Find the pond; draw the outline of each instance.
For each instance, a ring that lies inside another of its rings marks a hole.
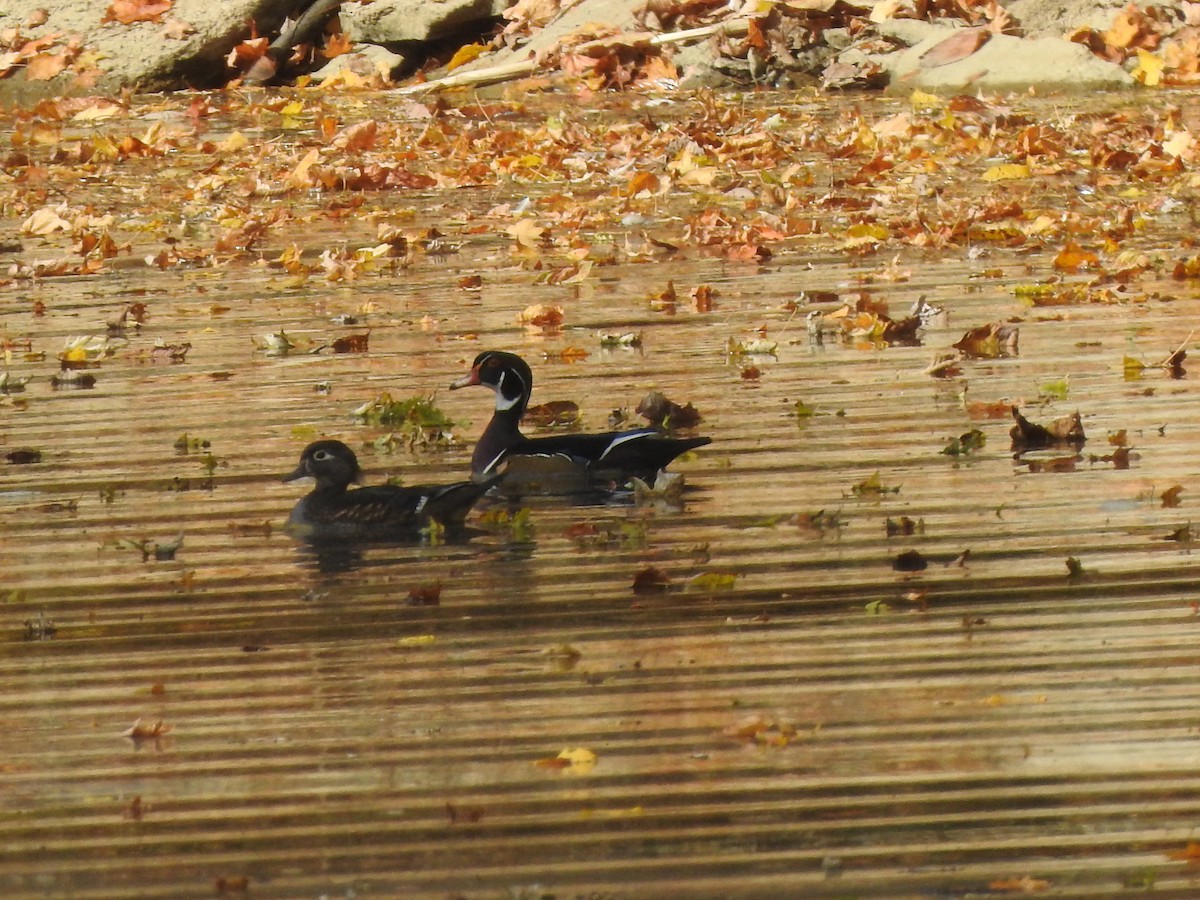
[[[1086,898],[1136,889],[1192,889],[1197,806],[1197,572],[1190,527],[1199,494],[1195,376],[1163,361],[1193,346],[1198,313],[1191,94],[1083,101],[726,95],[472,95],[419,103],[392,95],[310,91],[137,98],[129,108],[53,105],[6,115],[9,265],[0,300],[7,364],[0,423],[4,844],[0,880],[5,896],[884,897],[1039,892]],[[698,409],[709,444],[671,465],[687,483],[681,503],[484,499],[471,537],[329,551],[299,543],[282,526],[307,483],[280,483],[310,440],[335,437],[355,448],[370,484],[460,481],[494,402],[488,390],[446,390],[489,347],[519,352],[534,368],[533,402],[575,401],[583,432],[644,424],[635,409],[651,390]],[[1011,406],[1041,426],[1078,411],[1087,441],[1014,454]],[[354,412],[382,396],[428,399],[453,425],[416,432]],[[954,352],[966,333],[993,323],[1020,334],[1014,342]],[[881,315],[900,323],[922,299],[937,311],[897,340]],[[560,324],[521,321],[558,307]]]

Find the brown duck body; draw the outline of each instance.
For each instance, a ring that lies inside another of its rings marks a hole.
[[[383,485],[348,489],[362,475],[353,451],[341,441],[325,440],[310,444],[302,454],[299,466],[284,481],[312,477],[317,481],[314,490],[297,502],[290,514],[287,525],[292,533],[310,540],[392,541],[416,538],[434,522],[449,531],[460,530],[476,501],[499,480],[500,476],[480,481],[466,481],[442,485],[399,486]]]

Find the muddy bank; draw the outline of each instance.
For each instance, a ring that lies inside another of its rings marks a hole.
[[[441,84],[476,85],[528,76],[580,79],[590,88],[623,88],[649,79],[688,87],[765,85],[779,87],[818,85],[825,89],[961,90],[1088,90],[1193,83],[1200,74],[1200,31],[1188,4],[1126,5],[1111,1],[1066,4],[1021,0],[988,12],[931,7],[922,14],[897,0],[882,3],[812,0],[776,4],[767,12],[691,3],[687,8],[638,0],[583,0],[579,2],[474,0],[297,3],[293,0],[232,0],[218,5],[196,0],[113,0],[107,5],[84,0],[50,0],[34,10],[0,13],[0,102],[19,106],[49,95],[214,88],[238,82],[285,83],[307,78],[348,87]]]

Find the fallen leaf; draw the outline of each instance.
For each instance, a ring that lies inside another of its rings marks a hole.
[[[671,588],[671,578],[662,570],[653,566],[648,566],[635,574],[632,586],[633,593],[642,595],[647,594],[665,593]]]
[[[922,68],[934,68],[958,61],[972,55],[992,37],[991,33],[986,27],[961,28],[920,55],[918,64]]]
[[[565,318],[563,308],[559,306],[542,304],[535,304],[527,307],[521,312],[518,318],[521,323],[530,326],[549,328],[556,328],[562,325]]]
[[[126,25],[142,22],[160,22],[162,16],[172,8],[174,0],[112,0],[107,10],[101,20],[101,24],[114,21]]]
[[[536,766],[560,771],[577,775],[585,775],[590,773],[596,765],[597,757],[593,752],[585,748],[563,749],[556,757],[546,758],[535,761]]]

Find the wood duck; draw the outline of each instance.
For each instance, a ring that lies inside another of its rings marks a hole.
[[[288,519],[288,529],[299,536],[310,539],[375,540],[396,540],[415,537],[433,521],[450,531],[461,529],[467,514],[478,499],[502,477],[448,484],[405,487],[389,485],[370,486],[346,490],[363,475],[355,454],[346,444],[336,440],[322,440],[310,444],[303,452],[297,469],[284,478],[284,483],[311,476],[317,482],[314,490],[297,502]]]
[[[495,411],[479,440],[472,456],[472,473],[475,480],[490,478],[504,462],[511,477],[517,467],[525,471],[535,457],[565,463],[584,474],[591,486],[605,483],[621,485],[633,476],[652,482],[658,472],[683,452],[711,443],[708,437],[671,438],[652,428],[592,434],[574,434],[529,438],[520,433],[519,424],[531,395],[533,377],[529,366],[517,355],[501,351],[485,351],[475,358],[470,372],[450,385],[451,390],[480,384],[492,389],[496,394]]]

